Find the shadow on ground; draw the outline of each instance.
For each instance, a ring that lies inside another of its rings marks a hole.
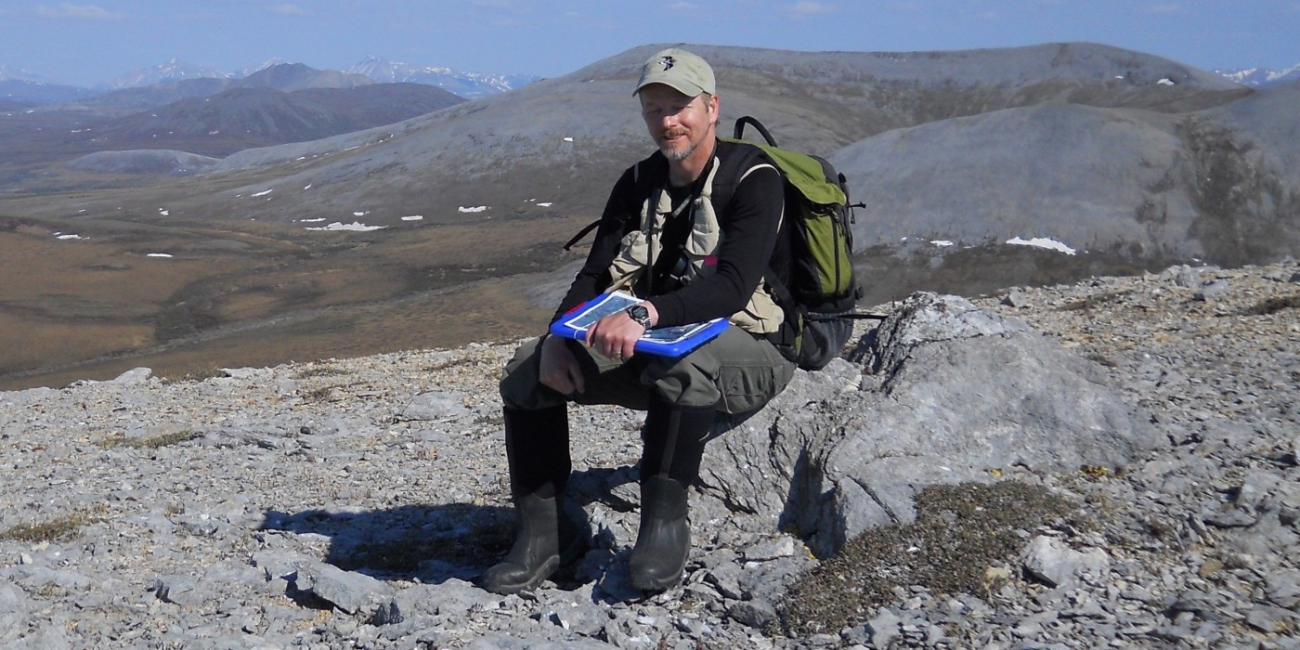
[[[318,509],[289,513],[267,511],[260,529],[326,537],[331,541],[324,561],[347,571],[354,571],[385,580],[414,580],[436,584],[452,578],[472,581],[508,551],[514,537],[516,517],[512,508],[461,503],[408,505],[389,509],[361,511]]]

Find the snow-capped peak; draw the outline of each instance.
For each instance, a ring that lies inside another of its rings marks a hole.
[[[105,84],[107,88],[118,89],[139,87],[163,82],[202,78],[230,78],[234,75],[207,66],[203,66],[186,63],[176,58],[172,58],[165,63],[149,68],[144,68],[131,72]]]
[[[434,85],[466,98],[480,97],[517,88],[537,80],[536,76],[524,75],[508,75],[459,72],[444,66],[425,66],[388,60],[371,55],[344,71],[351,74],[362,74],[380,83],[418,83]]]
[[[1255,87],[1261,87],[1294,80],[1300,79],[1300,63],[1280,71],[1263,68],[1248,68],[1237,70],[1215,70],[1216,73],[1238,84]]]

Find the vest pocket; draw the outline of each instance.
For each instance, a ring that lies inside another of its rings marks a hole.
[[[610,290],[630,286],[634,283],[639,272],[647,267],[649,256],[649,242],[645,233],[639,229],[629,233],[622,239],[619,253],[610,265],[611,282]]]
[[[731,316],[729,320],[735,325],[748,332],[759,334],[769,334],[779,331],[781,325],[784,321],[784,312],[768,294],[760,287],[753,295],[743,310]]]

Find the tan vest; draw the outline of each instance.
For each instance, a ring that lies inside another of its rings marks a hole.
[[[673,212],[672,199],[667,191],[655,191],[642,201],[640,228],[622,238],[620,251],[610,266],[611,284],[609,290],[630,289],[648,267],[651,253],[656,260],[662,253],[661,235],[665,221]],[[683,282],[689,283],[696,277],[709,276],[717,270],[715,265],[704,265],[707,257],[716,256],[724,237],[711,200],[714,178],[722,162],[719,157],[712,165],[698,196],[691,199],[695,202],[692,210],[693,218],[692,229],[684,248],[690,264]],[[745,308],[729,317],[731,323],[751,333],[766,334],[777,332],[784,319],[784,313],[760,281]],[[746,170],[740,180],[757,169],[774,166],[767,163],[761,163]],[[641,166],[639,162],[633,174],[640,174]],[[651,205],[658,196],[658,205]]]

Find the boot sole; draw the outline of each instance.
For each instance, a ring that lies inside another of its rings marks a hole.
[[[510,595],[534,589],[554,574],[561,564],[560,557],[556,555],[547,559],[528,580],[518,583],[494,583],[488,580],[484,580],[481,585],[485,590],[502,595]]]
[[[644,591],[664,591],[680,584],[684,576],[684,568],[674,576],[661,580],[656,580],[634,577],[631,578],[631,583],[634,588]]]
[[[684,577],[689,557],[683,558],[677,570],[671,575],[659,578],[643,575],[639,575],[629,564],[629,580],[632,586],[643,591],[663,591],[680,585]]]

